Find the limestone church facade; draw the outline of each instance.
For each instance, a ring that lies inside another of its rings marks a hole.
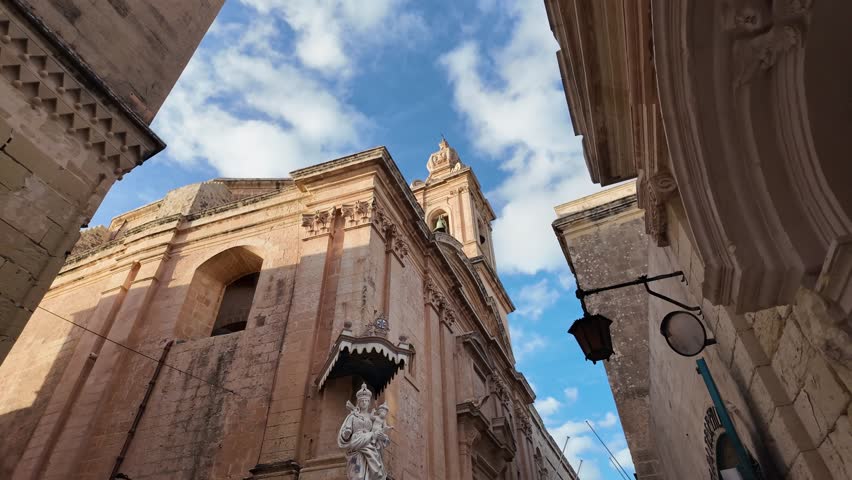
[[[219,179],[174,190],[160,200],[114,218],[102,239],[71,255],[0,369],[0,477],[18,479],[345,479],[346,455],[338,446],[338,432],[347,413],[346,405],[365,384],[378,402],[387,404],[388,444],[383,453],[389,479],[577,479],[533,407],[534,392],[516,369],[509,338],[508,315],[514,308],[496,273],[490,223],[495,216],[471,169],[461,163],[455,150],[444,141],[428,161],[429,178],[407,185],[387,150],[380,147],[293,172],[288,179]]]

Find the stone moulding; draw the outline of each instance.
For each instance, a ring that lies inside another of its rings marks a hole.
[[[119,178],[164,148],[165,144],[95,76],[65,45],[54,45],[52,50],[45,44],[58,42],[43,25],[36,25],[49,42],[41,41],[17,20],[4,6],[0,5],[0,75],[23,94],[33,109],[45,112],[51,119],[62,126],[68,136],[75,139],[113,168],[113,173]],[[81,71],[73,75],[66,66],[73,63]],[[64,53],[63,57],[57,58],[54,49]],[[81,82],[77,77],[87,77],[88,82]]]

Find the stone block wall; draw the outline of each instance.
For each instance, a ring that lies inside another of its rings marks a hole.
[[[225,0],[190,0],[178,2],[155,0],[140,2],[113,1],[82,4],[44,0],[5,0],[11,4],[20,8],[45,25],[114,92],[125,103],[131,106],[138,115],[150,123],[221,8]]]
[[[700,297],[703,264],[693,251],[689,233],[680,221],[675,208],[669,212],[669,233],[672,243],[668,248],[649,247],[652,273],[664,273],[672,269],[683,269],[690,280],[688,287],[670,285],[663,291],[674,298],[688,298],[690,303],[702,303],[708,329],[719,343],[706,349],[702,356],[706,358],[722,394],[733,412],[738,431],[762,465],[768,478],[803,479],[845,479],[851,476],[849,446],[852,442],[849,429],[850,385],[849,367],[839,351],[827,347],[819,334],[825,325],[831,324],[826,304],[813,290],[801,289],[795,298],[797,303],[739,315],[728,308],[711,305]],[[658,322],[668,308],[653,300],[649,311],[651,323],[649,334],[652,341],[652,364],[658,367],[652,381],[652,403],[660,406],[653,414],[654,431],[660,444],[690,446],[684,450],[692,452],[701,451],[701,443],[694,440],[700,432],[698,413],[710,401],[703,384],[682,384],[678,377],[690,378],[692,365],[687,365],[668,349],[658,332]],[[684,464],[672,458],[669,469]]]
[[[626,185],[570,202],[557,208],[560,218],[554,222],[554,228],[570,260],[579,288],[588,289],[630,281],[648,273],[648,249],[642,213],[637,207],[634,186]],[[657,449],[650,427],[651,404],[649,400],[650,382],[650,357],[647,320],[648,296],[641,285],[589,296],[585,299],[590,313],[601,313],[614,321],[611,326],[614,354],[604,365],[637,474],[643,479],[674,478],[664,476]]]

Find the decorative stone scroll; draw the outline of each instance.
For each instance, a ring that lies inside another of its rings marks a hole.
[[[107,163],[119,179],[163,146],[155,137],[146,142],[138,130],[118,119],[123,115],[115,105],[106,105],[97,99],[63,67],[50,51],[39,44],[26,29],[15,22],[4,8],[0,6],[0,71],[3,77],[24,95],[33,109],[47,113],[50,119],[60,124],[67,135],[80,141],[86,149],[91,150],[101,162]]]
[[[528,437],[532,435],[532,423],[530,419],[529,414],[525,406],[518,404],[515,409],[515,413],[518,429],[522,432]]]
[[[458,320],[458,314],[449,304],[445,295],[441,293],[437,286],[431,279],[427,279],[424,288],[424,302],[428,305],[432,305],[439,314],[440,320],[452,328]]]
[[[650,178],[641,178],[638,185],[640,193],[638,200],[640,208],[644,208],[646,233],[652,237],[658,246],[663,247],[670,245],[667,233],[667,220],[665,208],[665,204],[678,188],[674,178],[667,170],[660,170]]]

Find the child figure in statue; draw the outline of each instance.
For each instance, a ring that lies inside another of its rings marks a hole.
[[[371,417],[373,422],[372,429],[374,436],[373,441],[381,451],[383,449],[389,444],[389,438],[385,432],[393,428],[387,424],[386,419],[389,409],[386,402],[371,412]]]

